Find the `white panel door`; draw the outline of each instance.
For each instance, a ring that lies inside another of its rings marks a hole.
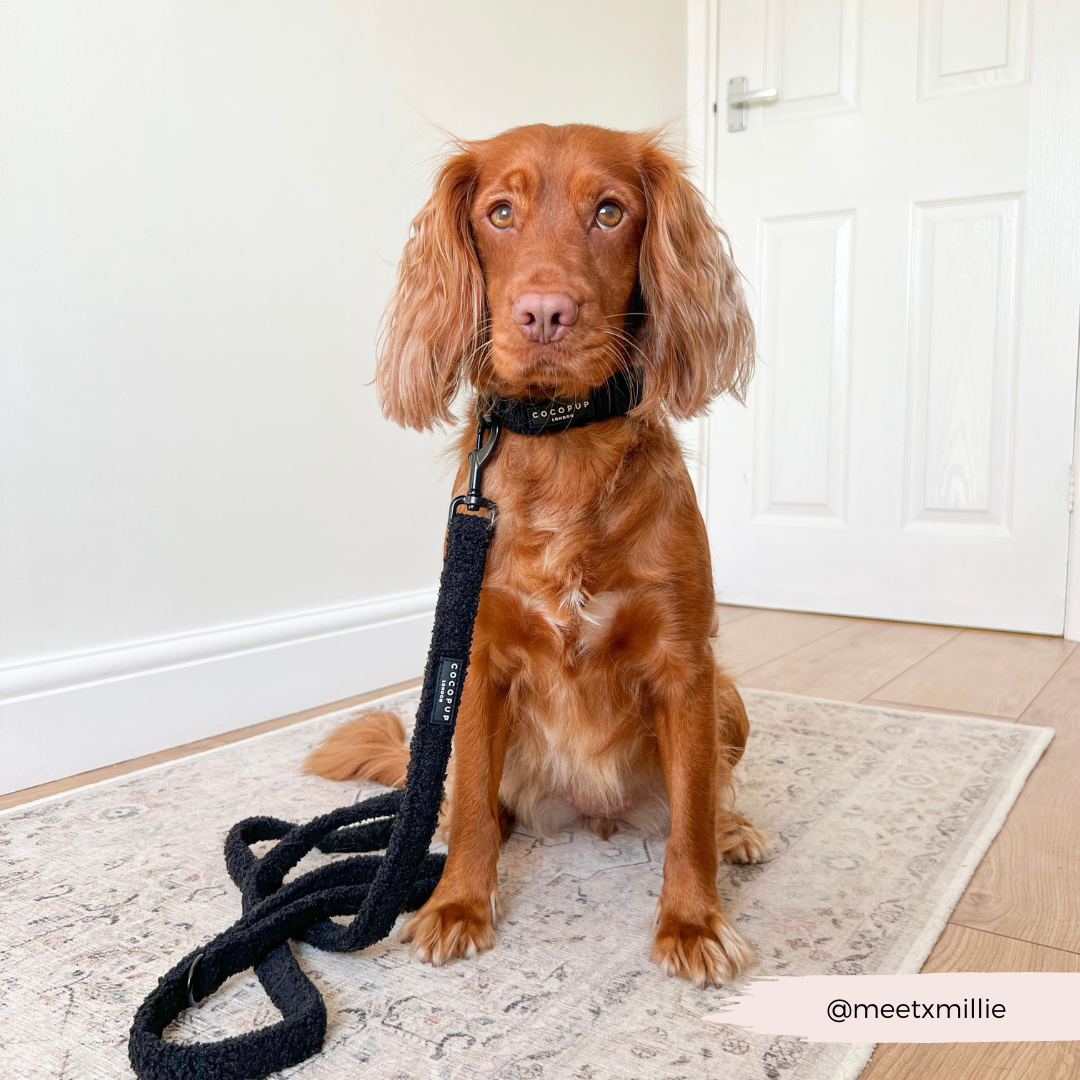
[[[715,68],[718,101],[712,193],[753,297],[760,361],[746,407],[721,403],[709,421],[706,507],[719,593],[725,602],[1060,634],[1064,620],[1080,294],[1080,118],[1076,70],[1080,49],[1080,3],[1033,0],[720,0]],[[748,90],[776,87],[776,102],[750,107],[746,130],[728,132],[724,100],[729,79],[744,76]]]

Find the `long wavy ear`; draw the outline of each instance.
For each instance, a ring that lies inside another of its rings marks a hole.
[[[465,146],[441,165],[431,197],[414,219],[381,327],[375,382],[384,413],[400,425],[424,430],[454,419],[449,408],[461,381],[463,361],[477,353],[486,324],[484,279],[471,236],[469,209],[478,176],[479,161],[476,153]]]
[[[741,400],[753,371],[756,338],[726,233],[714,223],[699,191],[688,179],[681,164],[660,146],[658,135],[643,136],[639,168],[648,210],[639,256],[639,286],[646,313],[638,335],[645,371],[643,398],[639,409],[643,413],[665,407],[675,418],[684,419],[701,413],[716,395],[727,390]]]

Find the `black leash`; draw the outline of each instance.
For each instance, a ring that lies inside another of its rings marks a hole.
[[[400,913],[417,909],[430,897],[442,873],[446,856],[428,852],[443,799],[443,788],[497,506],[481,496],[481,473],[496,447],[501,425],[524,434],[546,434],[626,414],[640,398],[640,374],[620,372],[580,402],[492,399],[479,419],[476,449],[471,453],[468,492],[452,501],[433,632],[413,737],[405,787],[347,806],[300,825],[270,817],[250,817],[232,827],[225,842],[227,870],[242,894],[242,917],[227,930],[189,954],[164,975],[135,1015],[129,1041],[129,1057],[139,1080],[257,1080],[303,1061],[322,1048],[327,1022],[325,1003],[291,951],[290,939],[302,940],[327,951],[355,952],[387,937]],[[181,1044],[164,1040],[164,1029],[190,1007],[197,1007],[232,975],[251,968],[284,1019],[266,1028],[216,1042]],[[326,853],[361,853],[304,874],[284,885],[284,877],[314,848]],[[263,857],[253,854],[254,842],[278,841]],[[340,915],[354,916],[347,925],[330,921]],[[491,517],[475,516],[484,507]]]

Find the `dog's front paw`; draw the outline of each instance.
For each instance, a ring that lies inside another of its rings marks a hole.
[[[465,900],[443,900],[434,896],[403,925],[399,940],[411,943],[411,952],[422,961],[438,966],[458,957],[473,958],[492,947],[497,939],[494,924],[495,897],[488,903]]]
[[[768,860],[776,852],[776,842],[771,834],[757,827],[747,820],[742,818],[741,824],[728,837],[724,838],[724,846],[721,855],[728,862],[742,864],[754,864]]]
[[[660,912],[656,934],[652,944],[652,958],[666,974],[686,979],[703,988],[733,981],[754,961],[753,951],[735,930],[728,925],[721,911],[717,910],[700,920],[685,920]]]

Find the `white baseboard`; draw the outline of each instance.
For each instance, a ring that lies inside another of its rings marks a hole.
[[[436,589],[432,588],[337,607],[129,644],[121,647],[63,655],[0,667],[0,794],[118,762],[344,698],[421,675],[432,628]]]

